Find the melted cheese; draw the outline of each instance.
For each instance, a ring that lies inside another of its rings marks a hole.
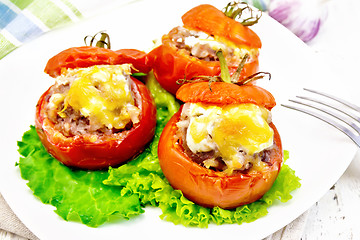
[[[70,88],[65,97],[64,102],[64,109],[58,113],[61,117],[65,117],[63,111],[70,106],[75,110],[80,112],[82,116],[89,118],[91,124],[103,125],[110,129],[114,128],[121,129],[125,127],[131,120],[136,123],[138,120],[134,115],[134,111],[138,117],[140,110],[134,106],[134,100],[131,91],[130,81],[131,65],[125,64],[123,65],[103,65],[86,68],[68,69],[60,78],[70,79]],[[59,79],[58,82],[63,82],[63,79]]]
[[[190,150],[195,153],[200,152],[205,152],[214,150],[224,161],[229,168],[234,169],[240,169],[245,164],[247,156],[251,156],[273,145],[273,130],[268,124],[270,117],[270,112],[266,109],[253,104],[245,104],[231,105],[221,108],[217,106],[191,103],[188,111],[189,123],[186,135],[187,144]]]
[[[200,152],[205,152],[213,150],[216,148],[215,142],[211,138],[210,134],[212,130],[214,120],[218,118],[221,114],[221,108],[216,106],[212,106],[204,107],[199,104],[190,104],[190,121],[187,132],[186,136],[187,144],[191,151],[195,153]]]

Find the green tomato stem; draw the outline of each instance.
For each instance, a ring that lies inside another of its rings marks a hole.
[[[221,78],[224,82],[231,83],[231,80],[229,71],[225,58],[221,49],[216,53],[216,54],[218,58],[220,63],[221,73]]]

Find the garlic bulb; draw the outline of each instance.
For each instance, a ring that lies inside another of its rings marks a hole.
[[[268,7],[268,11],[269,15],[275,19],[283,25],[290,30],[301,39],[305,42],[307,42],[314,38],[317,35],[322,24],[326,18],[328,9],[327,6],[327,0],[270,0]]]

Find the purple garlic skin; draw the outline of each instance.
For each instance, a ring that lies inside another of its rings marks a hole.
[[[268,7],[268,11],[269,15],[291,31],[302,40],[305,42],[312,40],[318,33],[322,24],[326,18],[328,9],[327,6],[326,1],[322,0],[271,0]]]

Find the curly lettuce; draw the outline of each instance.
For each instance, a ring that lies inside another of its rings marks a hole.
[[[107,171],[92,171],[76,170],[65,166],[48,154],[38,138],[35,128],[31,126],[29,131],[24,133],[22,140],[18,142],[19,152],[22,156],[17,164],[20,169],[21,177],[28,181],[27,185],[43,203],[55,206],[57,214],[67,221],[78,221],[90,227],[96,227],[114,219],[130,219],[144,213],[144,208],[148,205],[158,207],[163,211],[160,218],[178,224],[189,226],[206,227],[211,223],[218,224],[251,222],[267,214],[267,208],[278,201],[285,202],[292,198],[290,193],[300,187],[300,180],[289,166],[284,164],[272,188],[259,201],[230,210],[226,210],[216,207],[211,209],[202,207],[190,201],[184,197],[181,191],[173,189],[162,173],[157,156],[157,148],[160,135],[169,118],[179,109],[179,104],[172,95],[164,91],[151,75],[147,80],[147,86],[152,93],[157,106],[157,126],[154,139],[145,150],[133,160],[117,168],[111,168]]]
[[[91,227],[96,227],[112,219],[115,215],[119,218],[128,219],[144,212],[139,200],[139,197],[135,194],[121,194],[122,187],[108,186],[101,183],[110,176],[107,171],[91,171],[75,170],[65,166],[50,155],[42,145],[34,127],[32,125],[30,129],[24,133],[22,141],[18,142],[19,152],[23,156],[18,163],[22,179],[28,180],[27,184],[33,192],[43,203],[52,205],[56,207],[55,212],[66,221],[79,221]]]

